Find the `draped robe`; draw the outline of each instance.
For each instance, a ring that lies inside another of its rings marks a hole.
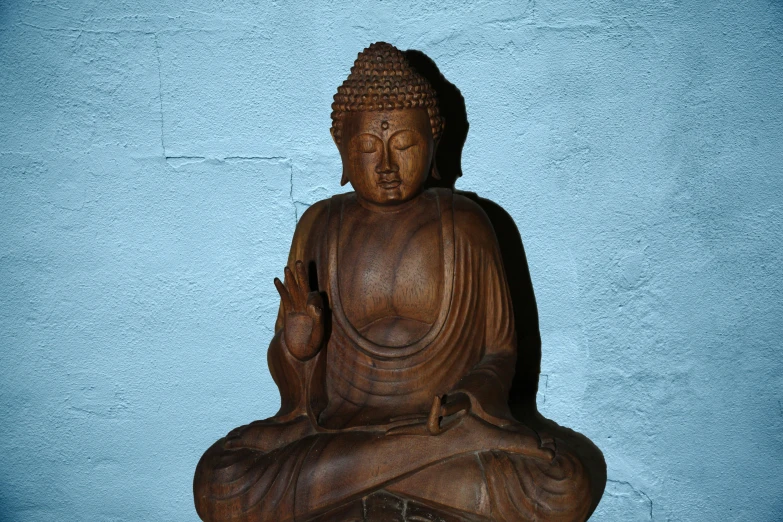
[[[326,519],[332,510],[369,494],[383,490],[438,506],[465,520],[584,520],[590,508],[590,480],[577,456],[558,440],[554,459],[542,458],[537,434],[512,418],[507,403],[517,350],[510,296],[494,231],[484,212],[473,201],[437,188],[419,196],[435,199],[440,217],[443,276],[440,311],[433,325],[420,339],[399,348],[379,345],[362,336],[345,316],[339,282],[340,234],[344,204],[352,202],[353,193],[337,196],[308,208],[297,227],[289,257],[289,268],[299,259],[316,268],[318,288],[325,293],[331,315],[330,333],[323,349],[306,363],[293,358],[284,346],[282,311],[268,353],[270,370],[281,391],[281,409],[275,417],[238,429],[254,433],[256,442],[243,447],[229,446],[221,438],[201,458],[193,484],[197,510],[203,521],[274,521]],[[434,435],[422,429],[435,396],[462,393],[470,399],[470,413],[444,420],[444,432]]]

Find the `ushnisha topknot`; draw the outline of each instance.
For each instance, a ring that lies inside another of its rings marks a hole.
[[[374,111],[416,108],[426,108],[429,115],[433,138],[437,141],[443,132],[444,120],[440,117],[436,94],[427,80],[412,68],[401,51],[392,45],[384,42],[378,42],[372,44],[359,53],[348,77],[338,89],[334,97],[331,114],[333,135],[336,142],[341,144],[342,119],[345,113],[363,111]]]

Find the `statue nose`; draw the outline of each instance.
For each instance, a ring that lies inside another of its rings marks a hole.
[[[376,167],[376,173],[383,175],[384,174],[393,174],[398,172],[399,171],[398,167],[394,166],[387,166],[386,168],[382,168]]]
[[[391,161],[390,155],[387,147],[384,147],[381,162],[376,165],[375,169],[376,173],[381,174],[388,174],[397,173],[399,170],[398,166]]]

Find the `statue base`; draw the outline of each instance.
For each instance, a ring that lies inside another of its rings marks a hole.
[[[372,494],[310,519],[309,522],[419,522],[423,521],[432,522],[489,522],[489,519],[473,514],[450,509],[445,507],[437,507],[406,497],[380,490]]]

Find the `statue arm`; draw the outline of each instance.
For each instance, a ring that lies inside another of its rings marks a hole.
[[[462,207],[463,219],[459,219],[460,211],[456,217],[458,222],[467,223],[463,228],[471,227],[462,234],[471,244],[471,249],[480,251],[481,255],[473,258],[474,265],[472,272],[477,279],[476,291],[482,295],[484,315],[484,340],[479,361],[455,386],[450,395],[464,394],[467,398],[471,412],[488,422],[500,426],[515,422],[508,407],[509,392],[514,375],[517,353],[517,343],[512,302],[498,243],[492,225],[483,210],[472,202],[463,200],[454,204],[457,211]]]
[[[286,267],[296,275],[296,261],[302,261],[307,269],[311,263],[318,265],[321,243],[326,233],[324,225],[328,214],[328,200],[322,200],[314,204],[305,211],[297,223],[288,256]],[[284,325],[285,312],[282,300],[281,301],[275,327],[276,332],[281,331]]]
[[[325,231],[321,230],[328,211],[328,201],[321,201],[308,208],[297,223],[285,270],[285,286],[277,279],[275,283],[281,295],[281,302],[275,327],[275,334],[270,344],[267,356],[270,372],[281,393],[281,408],[275,418],[288,418],[302,416],[312,416],[311,406],[320,402],[324,358],[321,348],[328,341],[323,335],[323,316],[327,313],[325,303],[321,300],[316,288],[311,289],[308,279],[314,279],[317,274],[307,274],[308,270],[318,266]],[[305,329],[304,338],[293,340],[292,317],[303,320],[306,326],[314,323],[315,328]],[[310,330],[317,332],[320,327],[321,336],[310,335]],[[293,308],[300,309],[298,313],[291,313]]]
[[[238,448],[250,448],[266,452],[283,446],[315,432],[318,408],[323,401],[323,382],[324,354],[321,348],[326,341],[316,324],[327,312],[320,296],[316,299],[309,287],[306,267],[318,261],[318,224],[326,207],[326,202],[318,202],[307,210],[298,223],[285,269],[285,285],[276,278],[275,283],[282,298],[274,333],[267,352],[267,359],[270,372],[280,392],[282,406],[274,417],[254,422],[237,428],[227,435],[224,445],[227,449]]]
[[[516,336],[514,328],[513,314],[509,292],[502,266],[499,256],[485,272],[484,289],[486,302],[485,337],[482,356],[478,363],[459,381],[453,393],[457,392],[464,393],[470,401],[470,410],[484,420],[501,427],[514,421],[508,406],[509,392],[514,375],[516,360]]]

